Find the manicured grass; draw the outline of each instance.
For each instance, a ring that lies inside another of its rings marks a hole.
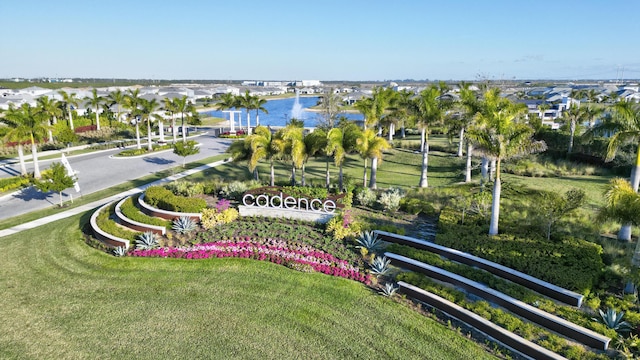
[[[116,258],[93,249],[84,243],[78,227],[88,220],[88,213],[4,238],[0,242],[0,300],[0,358],[31,358],[54,359],[77,358],[136,358],[147,359],[170,358],[371,359],[375,358],[422,359],[486,359],[493,358],[477,345],[434,321],[375,293],[359,283],[315,273],[302,273],[274,264],[243,259],[184,260],[176,259]]]

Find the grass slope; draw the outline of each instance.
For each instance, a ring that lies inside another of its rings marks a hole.
[[[403,306],[376,294],[357,282],[322,275],[301,273],[274,264],[243,259],[216,259],[195,261],[166,259],[115,258],[84,245],[79,228],[90,216],[86,214],[1,239],[0,244],[0,320],[0,358],[49,358],[53,359],[98,358],[247,358],[318,359],[359,358],[486,359],[493,358],[479,347],[458,334]]]

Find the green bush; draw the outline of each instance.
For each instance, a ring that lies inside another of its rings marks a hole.
[[[166,188],[173,192],[175,195],[184,196],[194,196],[204,194],[204,185],[201,183],[182,180],[178,180],[170,183],[166,185]]]
[[[134,201],[138,197],[128,197],[123,203],[120,208],[124,216],[134,221],[146,224],[160,226],[170,229],[172,225],[171,221],[165,220],[160,218],[154,217],[149,216],[143,213],[135,206]]]
[[[160,186],[151,186],[145,192],[145,201],[152,206],[165,210],[178,212],[193,213],[200,213],[207,205],[204,199],[199,198],[176,196],[171,191]]]
[[[30,184],[30,180],[28,177],[18,176],[13,177],[0,179],[0,193],[18,189],[28,186]]]
[[[460,216],[450,209],[446,209],[441,212],[436,239],[436,243],[475,255],[498,263],[565,288],[580,292],[585,292],[593,287],[597,282],[604,268],[601,255],[603,250],[599,245],[582,240],[566,237],[560,241],[547,241],[542,237],[531,234],[529,238],[521,235],[501,234],[494,236],[487,236],[486,227],[477,224],[484,224],[484,220],[469,216],[464,225],[458,223]]]
[[[119,153],[118,152],[118,156],[126,157],[137,156],[149,153],[149,152],[146,147],[144,147],[140,149],[130,149],[124,150]],[[171,145],[153,145],[152,148],[152,152],[157,151],[169,149],[171,149]]]
[[[114,212],[115,207],[115,203],[110,206],[104,209],[99,214],[96,219],[96,223],[101,230],[109,234],[123,239],[130,240],[131,242],[135,241],[138,235],[143,234],[140,232],[138,232],[127,230],[117,225],[115,221],[111,220],[111,216]]]

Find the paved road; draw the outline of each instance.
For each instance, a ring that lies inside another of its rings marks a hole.
[[[75,198],[131,180],[182,164],[182,158],[175,155],[171,150],[139,158],[109,158],[121,150],[115,149],[102,152],[73,156],[68,158],[70,165],[77,174],[81,193],[76,193],[74,189],[69,189],[63,193],[65,201],[70,199],[69,194]],[[49,207],[58,203],[58,194],[43,194],[32,188],[28,188],[18,193],[0,198],[0,218],[7,218]],[[206,134],[193,138],[201,144],[199,154],[187,157],[187,161],[195,161],[223,153],[232,141],[227,139],[219,139]],[[5,176],[14,175],[19,168],[19,164],[0,168],[0,172]],[[53,161],[60,161],[60,159],[39,161],[41,170],[48,168]],[[32,171],[33,163],[27,163],[27,170]]]

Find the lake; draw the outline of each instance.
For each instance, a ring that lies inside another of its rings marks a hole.
[[[268,100],[264,107],[269,113],[259,112],[260,124],[266,126],[284,126],[291,118],[294,111],[295,98],[285,98],[287,99]],[[321,117],[321,113],[306,111],[304,109],[314,106],[318,103],[319,97],[299,97],[299,103],[302,110],[299,120],[304,120],[305,127],[315,127],[317,124],[317,119]],[[211,116],[229,119],[229,115],[219,111],[212,110],[203,113]],[[345,113],[340,115],[352,120],[363,120],[362,114]],[[250,115],[252,128],[256,126],[255,119],[256,112],[252,110]],[[242,126],[246,128],[246,111],[243,109],[237,109],[242,111]],[[238,113],[235,116],[236,127],[238,124]]]

